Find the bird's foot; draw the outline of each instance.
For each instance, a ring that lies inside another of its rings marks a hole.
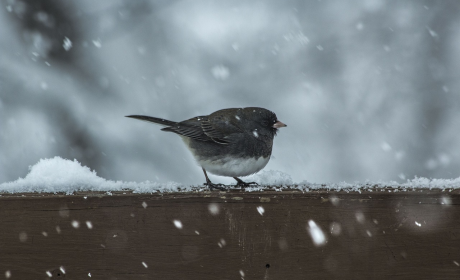
[[[224,186],[226,185],[220,184],[215,184],[210,181],[207,182],[203,184],[206,185],[207,185],[210,190],[212,191],[213,189],[217,189],[222,191],[226,191],[227,190]]]
[[[245,182],[240,179],[236,177],[233,177],[237,182],[236,186],[238,187],[238,186],[242,188],[240,189],[243,189],[250,186],[251,185],[258,185],[258,183],[254,182]]]

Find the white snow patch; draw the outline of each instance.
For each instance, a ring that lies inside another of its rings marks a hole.
[[[86,221],[86,224],[88,229],[92,229],[93,227],[92,222],[90,221]]]
[[[148,268],[148,265],[144,262],[142,262],[142,265],[146,268]]]
[[[154,193],[177,192],[204,191],[206,187],[187,186],[174,182],[170,182],[162,184],[148,181],[140,182],[111,181],[97,176],[96,172],[81,164],[76,160],[69,160],[57,157],[49,159],[42,159],[37,163],[29,168],[29,173],[24,177],[11,182],[0,183],[0,193],[64,193],[68,195],[83,191],[97,191],[102,192],[125,191],[129,190],[135,193]],[[416,189],[434,189],[451,190],[460,188],[460,178],[450,179],[430,179],[417,177],[404,183],[398,183],[393,181],[385,182],[375,182],[367,181],[363,183],[348,183],[344,182],[323,184],[313,183],[306,181],[295,183],[289,174],[280,171],[270,170],[265,170],[247,177],[244,181],[249,182],[254,181],[260,185],[247,187],[245,191],[262,191],[268,186],[276,186],[276,191],[292,188],[305,192],[321,189],[339,191],[351,191],[360,192],[365,190],[370,191],[398,191],[404,191]],[[259,161],[248,162],[248,166],[242,166],[249,168],[249,164],[258,164],[257,169],[263,167],[268,162],[268,158]],[[241,164],[233,166],[229,164],[219,167],[219,170],[240,168]],[[441,156],[438,164],[445,164],[448,160]],[[449,200],[441,201],[447,205]],[[401,179],[406,179],[401,174]]]
[[[183,190],[188,191],[192,190],[190,186],[186,187],[174,182],[163,184],[148,181],[142,182],[133,182],[111,181],[105,179],[97,176],[96,172],[91,170],[87,167],[82,165],[76,160],[69,160],[58,157],[48,159],[42,159],[36,164],[30,167],[29,172],[24,178],[20,178],[15,181],[0,184],[0,192],[9,193],[29,192],[46,193],[56,193],[60,192],[68,194],[71,194],[77,191],[114,191],[131,190],[135,193],[147,193],[177,191]]]
[[[315,246],[321,246],[325,244],[326,242],[326,238],[322,230],[317,225],[313,220],[309,220],[308,223],[307,231],[309,232]]]
[[[416,221],[415,220],[415,224],[420,227],[421,227],[421,223],[419,223]]]
[[[43,230],[42,235],[45,237],[49,236],[48,235],[48,233],[44,231]]]
[[[262,171],[256,174],[247,177],[246,181],[251,182],[249,181],[253,181],[261,185],[275,185],[279,186],[283,185],[287,186],[288,185],[292,185],[293,183],[291,176],[286,173],[279,171],[270,170],[268,171]]]
[[[257,139],[259,136],[257,130],[254,130],[253,133],[253,134]]]
[[[11,273],[8,269],[5,273],[6,280],[7,278],[8,280],[11,276]]]
[[[62,266],[60,266],[60,270],[64,275],[66,273],[65,268]]]
[[[244,271],[242,270],[243,269],[239,270],[239,272],[241,276],[242,277],[246,276],[245,275]]]
[[[88,273],[88,276],[91,277],[91,273]]]
[[[173,220],[173,222],[176,227],[176,228],[181,229],[183,228],[182,222],[179,220]]]
[[[47,277],[52,277],[52,273],[50,271],[46,271],[46,274],[49,276]]]
[[[142,201],[142,205],[144,209],[147,208],[148,204],[144,201],[143,203]]]
[[[241,120],[239,116],[235,115],[235,117],[237,120]]]

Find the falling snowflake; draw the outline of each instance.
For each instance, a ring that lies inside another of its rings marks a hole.
[[[67,37],[65,37],[63,41],[63,48],[67,51],[68,51],[72,48],[72,44],[71,40]]]
[[[257,210],[262,217],[265,211],[263,207],[262,206],[258,206],[257,209]]]
[[[77,228],[75,229],[79,228],[80,224],[78,221],[74,220],[71,222],[72,227]]]
[[[208,209],[209,211],[212,215],[216,215],[219,214],[220,208],[219,210],[219,205],[216,203],[212,203],[208,205]]]
[[[326,242],[326,238],[323,232],[312,219],[308,223],[308,227],[307,229],[309,232],[314,244],[317,246],[321,246],[325,244]]]
[[[98,48],[101,48],[102,44],[101,46],[101,42],[99,38],[98,40],[94,40],[92,41],[94,45]]]
[[[181,221],[179,220],[173,220],[173,222],[176,227],[176,228],[181,229],[182,229],[183,226]]]

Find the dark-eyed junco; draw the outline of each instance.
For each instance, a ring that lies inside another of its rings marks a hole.
[[[202,168],[206,178],[206,184],[211,190],[214,188],[224,190],[221,184],[213,184],[208,177],[206,171],[216,175],[233,177],[237,182],[237,186],[245,187],[255,182],[247,183],[238,178],[256,173],[266,166],[271,156],[274,136],[276,135],[278,128],[287,126],[279,121],[273,112],[263,108],[253,107],[246,108],[232,108],[219,110],[209,115],[196,117],[180,122],[176,122],[154,117],[135,115],[125,116],[166,126],[160,130],[173,132],[181,136],[186,145]]]

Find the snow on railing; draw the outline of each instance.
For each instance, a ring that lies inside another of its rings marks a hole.
[[[208,191],[207,186],[191,186],[173,182],[161,183],[148,181],[138,182],[110,181],[98,176],[94,170],[82,165],[76,160],[69,160],[58,157],[48,159],[42,159],[36,164],[30,167],[30,171],[24,178],[20,178],[14,181],[0,184],[0,193],[59,193],[72,194],[76,192],[87,191],[105,192],[128,191],[135,193],[142,193]],[[244,189],[248,192],[273,190],[278,191],[291,191],[295,190],[305,192],[316,190],[341,191],[352,191],[356,192],[367,191],[404,191],[416,189],[439,189],[450,190],[460,188],[460,177],[455,179],[438,179],[416,178],[402,183],[392,182],[378,182],[348,183],[344,182],[323,184],[311,183],[306,181],[295,183],[288,174],[278,171],[269,170],[260,172],[246,178],[259,184]],[[230,186],[228,190],[240,190]]]

